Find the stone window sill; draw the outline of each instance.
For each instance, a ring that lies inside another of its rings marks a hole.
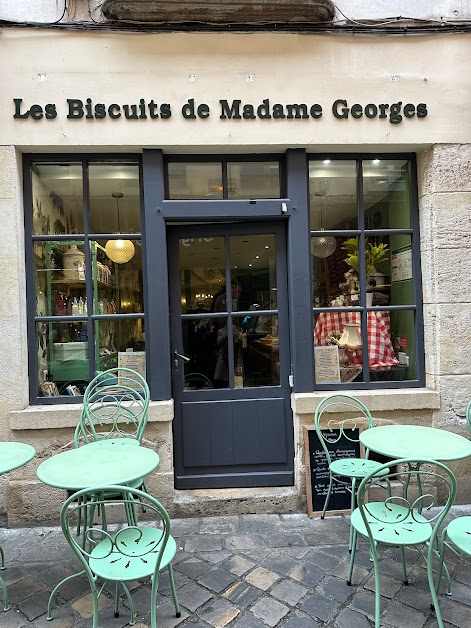
[[[29,406],[23,410],[10,412],[10,427],[13,431],[28,430],[36,430],[66,428],[75,428],[78,423],[82,405],[74,406],[67,404],[61,405],[51,405]],[[152,401],[149,406],[148,422],[169,422],[173,420],[174,414],[174,405],[173,400],[168,400],[164,401]]]
[[[431,389],[423,388],[412,388],[408,389],[368,390],[361,390],[349,391],[343,390],[338,392],[352,395],[364,403],[368,407],[371,412],[380,412],[412,410],[434,410],[440,408],[440,396],[438,392]],[[291,405],[293,412],[299,415],[316,412],[315,411],[320,401],[330,394],[333,394],[333,391],[301,393],[293,393],[291,396]]]

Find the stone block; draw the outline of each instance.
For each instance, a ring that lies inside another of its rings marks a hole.
[[[430,247],[460,249],[471,247],[471,216],[470,211],[471,195],[469,191],[437,193],[424,197],[421,202],[421,224],[425,229],[425,234],[421,232],[421,248],[426,249]]]
[[[13,146],[0,146],[0,171],[2,175],[0,179],[0,198],[5,199],[15,199],[21,196],[20,193],[20,182],[19,175],[20,163],[19,158]]]
[[[52,489],[38,481],[30,480],[14,480],[9,482],[7,499],[8,527],[27,525],[33,525],[45,522],[59,522],[59,517],[60,509],[66,497],[66,492],[58,489]]]
[[[466,278],[471,275],[471,249],[451,248],[442,248],[422,252],[422,257],[427,260],[423,265],[423,297],[424,303],[451,303],[455,304],[468,303],[470,299],[466,287]]]
[[[431,149],[418,154],[418,167],[419,197],[429,193],[442,192],[471,191],[471,144],[437,144]]]

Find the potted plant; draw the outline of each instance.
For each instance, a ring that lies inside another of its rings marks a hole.
[[[388,256],[388,248],[387,244],[381,243],[377,245],[369,242],[367,237],[365,240],[365,260],[366,276],[368,277],[376,272],[376,265],[386,260]],[[358,274],[359,272],[359,236],[347,239],[342,246],[342,250],[347,251],[347,256],[344,261]]]
[[[377,272],[376,265],[381,263],[387,260],[389,250],[387,244],[382,243],[378,244],[372,244],[366,237],[365,242],[365,265],[366,277],[369,277]],[[355,278],[358,286],[359,262],[359,236],[347,239],[342,246],[342,250],[347,251],[347,256],[344,261],[350,266],[352,270],[345,274],[347,281],[353,282]],[[366,287],[367,293],[372,293],[374,283],[367,280]],[[371,295],[367,304],[371,305],[372,299]]]

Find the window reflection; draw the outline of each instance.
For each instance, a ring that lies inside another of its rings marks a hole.
[[[37,162],[32,165],[33,228],[33,235],[50,235],[84,233],[83,213],[83,192],[82,169],[81,164],[71,163],[56,164]]]
[[[309,166],[310,219],[310,231],[345,229],[358,229],[358,209],[356,179],[356,161],[333,161],[326,159],[318,161],[310,161]]]

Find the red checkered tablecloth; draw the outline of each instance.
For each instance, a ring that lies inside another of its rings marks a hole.
[[[371,311],[367,313],[368,329],[368,356],[369,368],[373,370],[386,369],[399,363],[395,356],[390,333],[390,318],[388,312]],[[345,324],[361,326],[360,312],[347,311],[343,312],[323,312],[318,315],[314,333],[316,347],[328,345],[327,339],[334,334],[342,334]],[[352,354],[351,365],[362,365],[361,349]]]

